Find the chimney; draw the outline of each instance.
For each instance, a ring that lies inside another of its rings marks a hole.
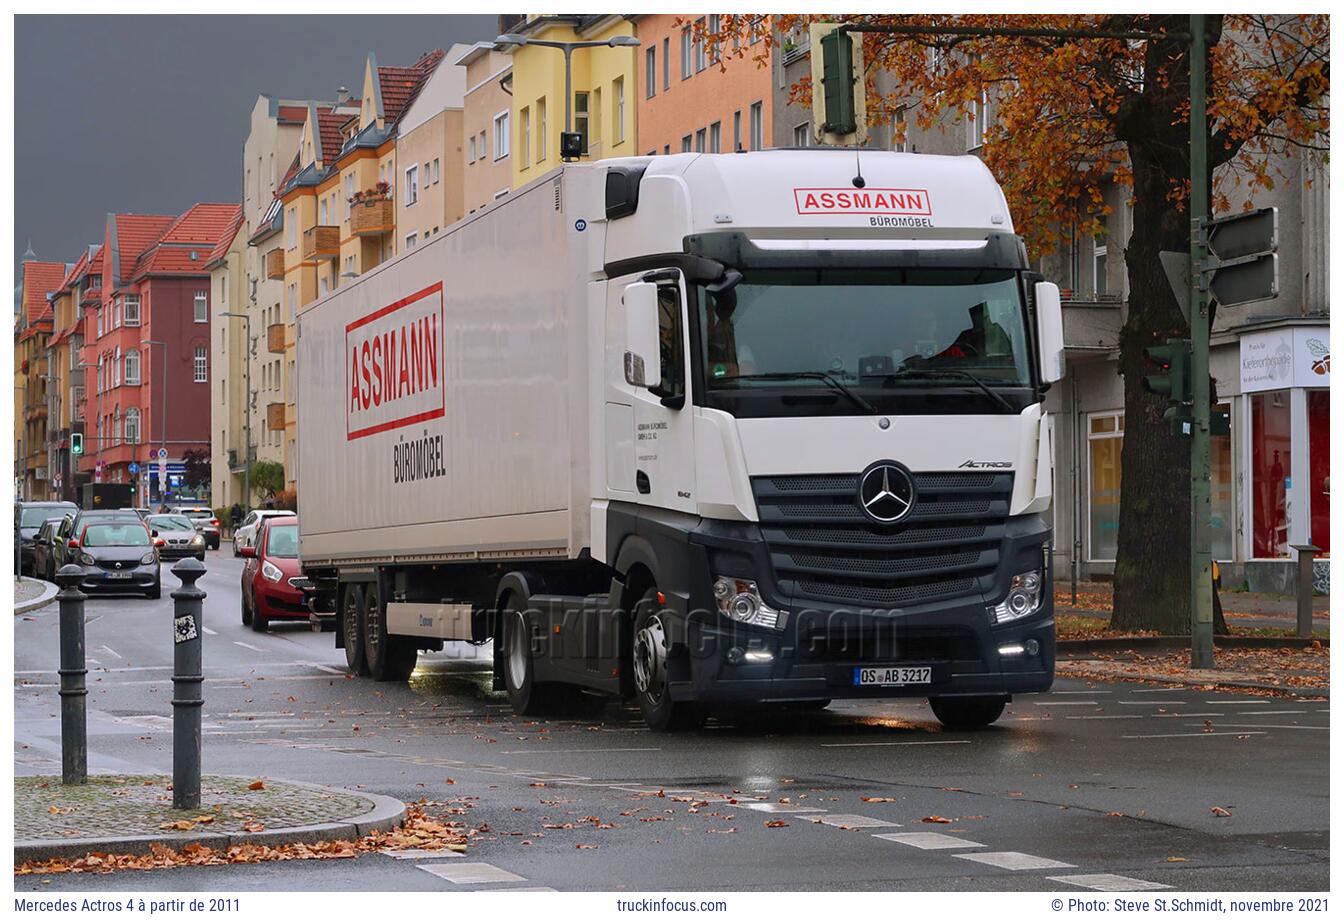
[[[350,97],[350,92],[346,86],[339,87],[336,99],[336,103],[339,105],[343,104],[348,101]]]

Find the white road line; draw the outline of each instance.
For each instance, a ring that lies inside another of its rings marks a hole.
[[[378,851],[382,854],[398,860],[425,859],[454,858],[464,858],[466,854],[447,849],[434,850],[416,849],[395,850],[386,848]]]
[[[946,834],[930,832],[912,832],[908,833],[895,833],[875,834],[874,837],[900,843],[921,849],[942,849],[975,848],[983,847],[983,844]]]
[[[1175,692],[1178,688],[1165,687],[1161,688],[1156,688],[1134,689],[1130,690],[1131,695],[1132,694],[1165,693]]]
[[[1150,714],[1147,718],[1188,718],[1214,716],[1223,716],[1226,712],[1180,712],[1176,713],[1166,713]]]
[[[203,627],[204,632],[208,635],[214,636],[219,634],[216,631],[208,627]]]
[[[1141,705],[1145,706],[1168,705],[1186,705],[1186,701],[1172,700],[1144,700],[1142,701],[1118,701],[1120,705]]]
[[[1076,868],[1076,865],[1014,851],[1003,852],[954,854],[954,858],[969,860],[1000,868],[1014,871],[1044,869]]]
[[[778,813],[799,814],[825,812],[825,809],[799,805],[770,802],[740,802],[735,806],[765,813]]]
[[[1056,690],[1051,690],[1051,695],[1100,695],[1113,693],[1111,690],[1076,690],[1072,691]]]
[[[86,658],[85,660],[86,664],[91,665],[97,665],[101,666],[101,661],[97,659],[91,658]]]
[[[1066,716],[1065,718],[1069,720],[1135,720],[1144,718],[1143,716],[1135,715],[1093,715],[1089,716]]]
[[[629,752],[655,752],[663,749],[657,747],[626,747],[622,748],[589,748],[555,749],[551,748],[522,750],[503,751],[499,754],[524,756],[533,755],[563,754],[572,753],[606,753]]]
[[[109,647],[105,645],[98,646],[98,648],[113,657],[117,659],[122,659],[122,656],[117,653]]]
[[[1294,714],[1305,714],[1308,710],[1252,710],[1234,714],[1240,716],[1256,716],[1271,715]]]
[[[1259,728],[1289,730],[1305,730],[1330,731],[1329,726],[1300,725],[1291,725],[1256,723],[1218,723],[1219,727],[1227,727],[1234,728],[1238,727],[1251,728]],[[1249,734],[1255,734],[1259,732],[1252,732]]]
[[[832,815],[816,815],[809,817],[809,821],[842,829],[880,827],[899,827],[903,825],[876,818],[858,815]]]
[[[528,881],[523,877],[486,863],[438,863],[431,865],[418,865],[417,868],[455,884],[478,884]]]
[[[1205,705],[1270,705],[1270,700],[1204,700]]]
[[[866,747],[879,746],[929,745],[966,744],[971,744],[971,740],[941,740],[937,741],[913,741],[891,742],[865,742],[843,743],[822,743],[820,747],[833,748]]]
[[[1111,874],[1102,873],[1068,876],[1049,877],[1048,880],[1100,891],[1112,892],[1158,890],[1172,887],[1157,883]]]
[[[346,671],[316,662],[308,661],[296,661],[292,663],[299,666],[312,667],[330,674],[344,675]]]
[[[234,640],[233,644],[242,647],[258,652],[263,652],[263,649],[257,647],[244,642]]]
[[[1267,734],[1262,731],[1250,731],[1248,732],[1205,732],[1160,734],[1128,735],[1122,737],[1126,739],[1155,739],[1189,737],[1216,737],[1227,736],[1260,735]]]
[[[1035,701],[1032,705],[1039,706],[1092,706],[1097,705],[1096,701],[1088,700],[1082,700],[1078,701]]]

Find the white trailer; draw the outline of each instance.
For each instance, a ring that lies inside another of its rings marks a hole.
[[[926,695],[949,724],[988,724],[1009,694],[1047,689],[1052,679],[1054,639],[1047,553],[1053,431],[1041,397],[1062,367],[1058,290],[1031,274],[999,188],[977,158],[820,150],[610,160],[560,168],[301,310],[297,323],[301,557],[319,610],[336,612],[336,635],[352,670],[384,680],[405,677],[421,649],[441,648],[443,640],[495,640],[495,679],[520,712],[633,695],[656,730],[697,723],[716,702],[822,704],[835,697]]]

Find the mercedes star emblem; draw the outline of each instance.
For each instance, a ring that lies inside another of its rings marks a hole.
[[[895,461],[883,460],[870,465],[859,478],[858,503],[868,517],[881,524],[894,524],[907,517],[915,505],[917,494],[913,478],[905,466]]]

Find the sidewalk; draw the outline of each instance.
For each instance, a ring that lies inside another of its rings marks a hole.
[[[406,805],[392,798],[293,781],[215,776],[202,777],[201,809],[175,811],[168,776],[94,775],[85,786],[63,786],[58,776],[14,777],[15,864],[80,858],[90,854],[142,854],[164,857],[176,851],[199,853],[203,850],[229,853],[240,847],[254,848],[353,840],[400,826],[406,816]]]
[[[1289,595],[1260,594],[1224,590],[1219,592],[1219,599],[1229,626],[1233,631],[1248,634],[1254,630],[1296,630],[1296,598]],[[1073,604],[1070,583],[1056,581],[1054,593],[1056,616],[1065,618],[1063,626],[1069,626],[1069,617],[1108,621],[1112,611],[1112,584],[1108,582],[1079,582],[1077,604]],[[1313,596],[1313,632],[1328,635],[1330,596]],[[1090,633],[1089,624],[1073,622],[1081,631]]]
[[[26,613],[43,607],[52,602],[59,590],[57,585],[37,579],[24,577],[14,579],[14,611],[16,615]]]
[[[1262,695],[1329,699],[1330,658],[1329,648],[1318,643],[1305,648],[1238,648],[1216,647],[1214,655],[1215,669],[1189,669],[1190,652],[1184,649],[1146,653],[1135,650],[1090,653],[1071,658],[1063,649],[1055,667],[1058,676],[1078,679],[1139,682],[1169,686],[1186,686],[1205,690],[1230,689],[1249,691]]]

